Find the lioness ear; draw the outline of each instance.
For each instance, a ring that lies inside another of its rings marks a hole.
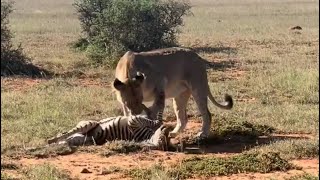
[[[124,88],[125,84],[121,82],[121,81],[116,78],[113,83],[114,88],[120,91],[121,90]]]
[[[133,80],[135,84],[135,85],[139,85],[144,81],[145,77],[145,75],[140,72],[137,72],[137,76],[136,74],[135,78],[133,78]]]

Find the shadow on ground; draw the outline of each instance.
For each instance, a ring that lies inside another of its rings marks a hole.
[[[289,140],[300,139],[309,139],[306,137],[295,137],[288,135],[272,135],[268,136],[261,136],[257,138],[254,139],[243,136],[235,136],[229,140],[225,140],[222,142],[213,142],[202,145],[192,144],[187,144],[186,147],[189,148],[194,148],[198,149],[199,147],[199,150],[194,152],[194,153],[215,153],[213,154],[222,153],[241,153],[255,147],[273,143],[279,141]],[[193,152],[188,152],[192,154]]]
[[[47,70],[46,70],[31,63],[31,59],[24,54],[21,48],[15,49],[11,49],[8,47],[2,47],[1,45],[1,75],[2,77],[15,76],[19,75],[24,76],[36,78],[40,78],[53,75],[52,74],[52,73]]]
[[[237,65],[236,61],[232,60],[219,60],[221,61],[213,62],[207,62],[207,67],[206,65],[207,69],[219,71],[225,71],[227,69],[233,68],[237,66]]]
[[[221,53],[229,55],[236,55],[237,53],[237,49],[232,47],[226,47],[222,46],[218,47],[204,46],[199,46],[197,47],[193,47],[189,48],[191,49],[197,53],[206,53],[208,54]],[[213,62],[209,62],[209,60],[207,64],[207,69],[218,70],[224,71],[225,70],[231,68],[236,67],[236,61],[231,59],[226,59],[228,60],[221,60]]]
[[[210,54],[215,53],[222,53],[230,55],[233,54],[233,55],[237,54],[237,49],[232,47],[218,47],[204,46],[200,46],[198,47],[194,47],[190,48],[193,50],[197,53],[206,53]]]

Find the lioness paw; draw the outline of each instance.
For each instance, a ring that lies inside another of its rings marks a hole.
[[[209,135],[207,134],[209,133],[205,133],[201,131],[202,132],[198,132],[196,136],[198,139],[207,139]]]

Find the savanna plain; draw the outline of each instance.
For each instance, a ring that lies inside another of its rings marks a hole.
[[[73,50],[69,45],[81,36],[80,24],[71,0],[17,0],[14,5],[14,10],[10,17],[10,27],[14,35],[14,44],[21,44],[26,55],[31,58],[32,63],[53,72],[57,75],[49,78],[1,77],[1,179],[33,179],[37,180],[70,179],[297,179],[319,179],[319,49],[319,1],[313,0],[227,0],[191,0],[193,15],[186,16],[184,26],[180,28],[181,32],[178,36],[178,41],[181,46],[191,48],[210,63],[207,70],[211,92],[219,101],[226,92],[234,97],[234,108],[229,111],[219,109],[209,103],[209,109],[212,114],[212,131],[215,137],[208,144],[200,146],[200,153],[167,152],[141,149],[135,144],[114,142],[100,147],[82,147],[73,152],[69,149],[60,148],[52,149],[38,149],[34,148],[45,144],[47,139],[71,128],[81,120],[92,119],[96,120],[121,114],[121,110],[110,87],[114,71],[110,68],[94,64],[81,52]],[[188,104],[188,122],[186,132],[181,136],[188,137],[190,142],[202,124],[195,102],[191,99]],[[166,123],[176,123],[171,101],[167,100],[164,116]],[[290,29],[295,26],[300,26],[302,30]]]

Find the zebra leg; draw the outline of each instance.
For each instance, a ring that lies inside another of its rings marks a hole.
[[[93,137],[94,136],[89,136],[86,134],[76,133],[70,136],[64,141],[61,142],[64,143],[65,143],[69,145],[70,146],[79,146],[90,145],[94,145],[95,143]]]
[[[162,126],[158,128],[149,139],[142,142],[142,144],[152,149],[161,150],[165,151],[166,149],[167,151],[167,142],[166,144],[167,139],[165,137],[163,131],[163,127],[165,126]]]
[[[63,140],[76,133],[85,134],[92,129],[96,127],[99,123],[100,122],[90,120],[86,121],[80,121],[75,127],[70,130],[71,131],[65,132],[47,140],[48,144],[56,143]]]
[[[174,150],[178,150],[178,146],[177,145],[173,145],[171,141],[171,138],[169,138],[169,132],[173,130],[173,127],[171,126],[161,125],[154,133],[149,140],[146,141],[151,149],[163,150],[164,151]]]
[[[169,137],[169,133],[175,128],[171,126],[161,125],[163,126],[159,127],[148,141],[149,147],[151,147],[151,149],[154,149],[166,151],[172,151],[183,152],[185,148],[185,142],[183,141],[175,142],[174,140],[176,139]]]

